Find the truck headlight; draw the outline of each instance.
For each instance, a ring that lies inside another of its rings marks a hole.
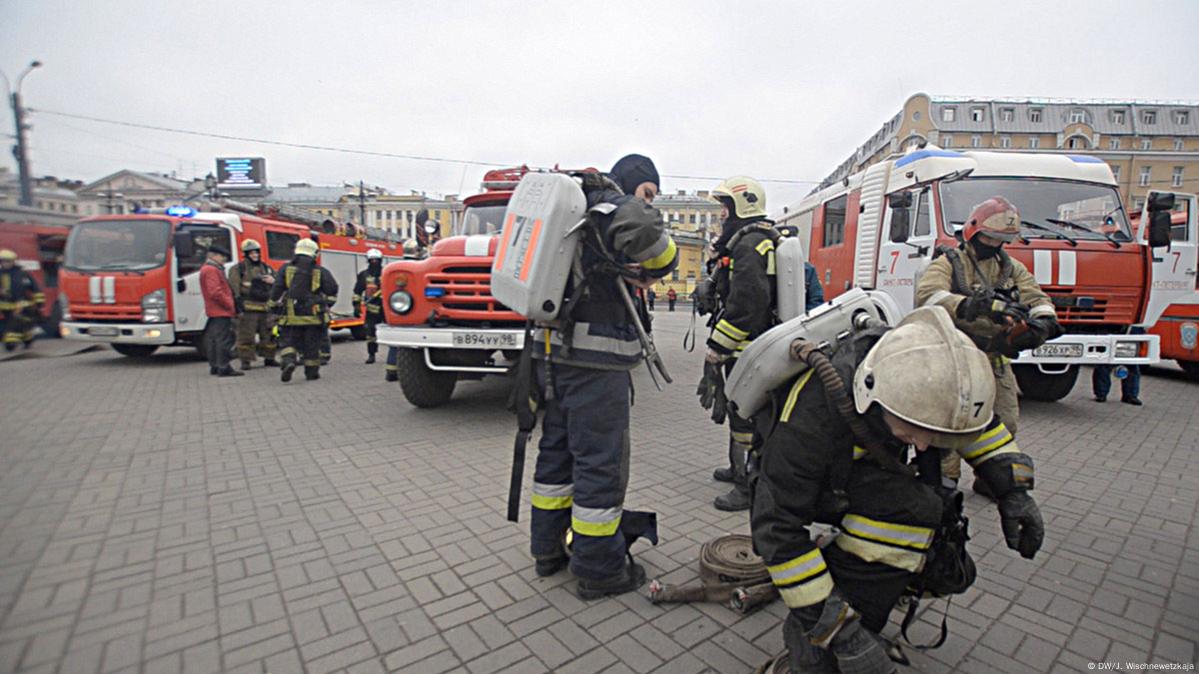
[[[166,301],[165,290],[159,289],[145,295],[141,298],[142,314],[142,322],[149,323],[166,322]]]
[[[1114,352],[1116,358],[1136,358],[1139,354],[1139,343],[1132,341],[1117,341]]]
[[[412,296],[406,291],[400,290],[392,293],[389,298],[389,303],[392,310],[399,314],[406,314],[412,309],[413,301]]]

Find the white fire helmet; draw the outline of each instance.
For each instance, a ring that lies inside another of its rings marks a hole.
[[[971,433],[981,430],[991,421],[995,394],[994,378],[989,360],[966,335],[955,328],[947,311],[940,307],[921,307],[912,312],[877,342],[857,368],[854,376],[853,393],[857,411],[864,414],[874,402],[899,418],[920,427],[942,433],[956,434]]]
[[[367,253],[366,256],[368,260],[374,260],[379,259],[381,260],[383,256],[380,250],[375,248],[371,248]]]

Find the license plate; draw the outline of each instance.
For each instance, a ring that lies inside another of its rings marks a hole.
[[[463,347],[513,348],[517,348],[516,335],[511,333],[465,332],[454,332],[453,337],[453,345]]]
[[[116,327],[92,327],[88,329],[88,333],[90,336],[107,337],[117,336],[119,332]]]
[[[1033,350],[1032,354],[1036,357],[1073,357],[1075,358],[1083,356],[1083,346],[1080,344],[1070,344],[1044,344]]]

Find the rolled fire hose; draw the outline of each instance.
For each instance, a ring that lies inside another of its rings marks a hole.
[[[737,612],[744,614],[779,596],[764,563],[753,551],[751,538],[745,535],[731,534],[716,538],[702,545],[699,558],[699,582],[685,585],[665,585],[656,579],[650,583],[650,599],[654,603],[705,601],[724,603]]]

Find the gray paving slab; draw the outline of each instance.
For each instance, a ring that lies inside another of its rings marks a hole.
[[[527,548],[527,470],[524,523],[512,525],[503,517],[514,420],[503,409],[508,390],[502,380],[462,383],[449,406],[426,411],[410,407],[378,366],[363,366],[363,344],[339,341],[320,382],[279,383],[277,371],[258,369],[239,379],[214,379],[187,349],[165,349],[148,361],[129,360],[112,351],[38,342],[46,353],[0,361],[0,439],[0,671],[541,672],[747,672],[780,647],[781,604],[744,617],[714,605],[653,606],[641,595],[581,603],[567,574],[543,580],[534,574]],[[1048,526],[1046,546],[1035,561],[1022,560],[1004,546],[993,506],[974,494],[967,499],[980,582],[952,604],[950,641],[940,650],[909,654],[918,672],[1080,671],[1097,662],[1193,664],[1199,649],[1199,385],[1184,381],[1176,367],[1162,366],[1143,378],[1144,408],[1090,401],[1088,372],[1070,397],[1056,404],[1024,403],[1019,442],[1038,465],[1037,491]],[[717,512],[709,504],[724,488],[709,477],[724,456],[725,428],[713,426],[692,395],[701,356],[681,349],[689,314],[658,311],[658,345],[677,383],[657,393],[643,371],[637,372],[629,507],[659,512],[661,544],[634,549],[653,576],[680,583],[693,578],[699,544],[717,534],[748,531],[744,516]],[[920,637],[935,636],[942,606],[936,604],[914,627]]]

